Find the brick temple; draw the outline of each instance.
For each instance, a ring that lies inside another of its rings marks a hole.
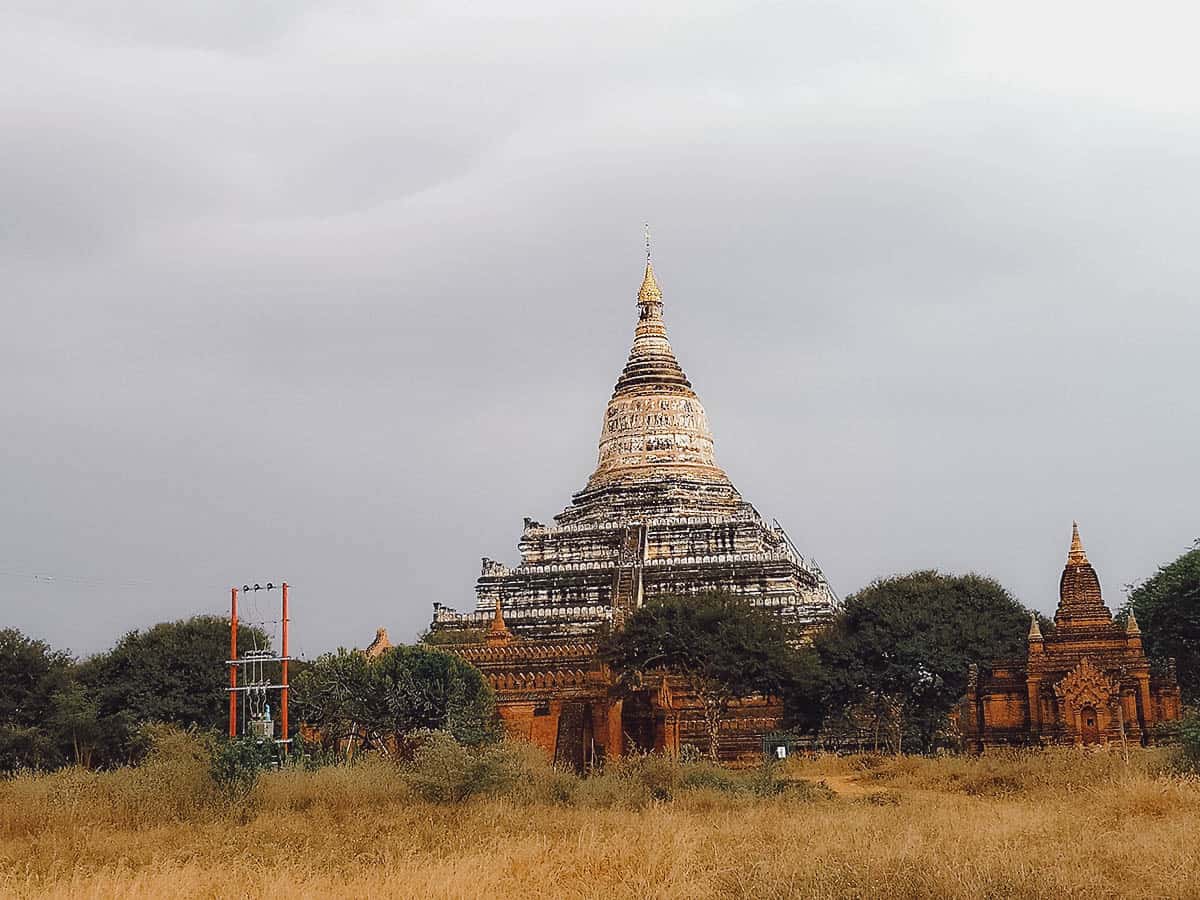
[[[1181,702],[1172,659],[1163,672],[1154,672],[1144,652],[1137,623],[1131,611],[1124,624],[1116,622],[1103,600],[1099,579],[1084,550],[1076,524],[1060,585],[1060,595],[1052,632],[1044,636],[1035,618],[1031,623],[1024,659],[999,661],[986,668],[970,667],[967,692],[957,714],[965,746],[979,751],[993,746],[1062,744],[1082,746],[1125,742],[1147,744],[1153,741],[1155,726],[1181,718]]]
[[[482,669],[496,693],[500,714],[510,732],[538,744],[557,761],[578,766],[633,749],[678,751],[683,744],[707,745],[699,709],[667,678],[632,696],[617,696],[611,676],[596,658],[599,637],[650,598],[715,590],[733,593],[802,627],[815,625],[833,612],[837,602],[818,565],[801,555],[778,522],[768,522],[741,496],[715,458],[713,438],[703,406],[675,357],[663,319],[663,298],[648,253],[633,344],[604,414],[596,466],[588,482],[550,526],[527,517],[519,540],[520,564],[512,566],[484,557],[473,611],[462,612],[434,603],[433,633],[460,632],[465,642],[446,646]],[[723,758],[761,753],[762,735],[778,727],[782,711],[775,700],[755,698],[735,708],[721,737]]]

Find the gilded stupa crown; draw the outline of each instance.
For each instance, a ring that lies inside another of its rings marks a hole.
[[[647,247],[646,266],[637,298],[639,315],[629,356],[615,386],[605,414],[599,446],[597,466],[588,483],[589,489],[618,482],[649,481],[675,476],[730,487],[726,474],[716,465],[712,437],[704,408],[679,364],[669,340],[663,316],[663,297]]]
[[[662,304],[663,296],[655,276],[651,259],[648,256],[642,284],[638,294],[638,304],[657,303]]]

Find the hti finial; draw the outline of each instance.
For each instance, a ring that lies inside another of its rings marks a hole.
[[[650,227],[648,223],[644,223],[644,233],[646,252],[646,257],[648,264],[651,260],[651,238]]]
[[[1084,564],[1088,562],[1079,533],[1078,523],[1073,520],[1072,531],[1072,537],[1068,557],[1068,564]]]

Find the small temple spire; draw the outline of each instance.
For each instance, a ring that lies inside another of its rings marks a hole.
[[[383,627],[377,628],[374,640],[362,652],[368,659],[374,659],[381,656],[393,647],[389,639],[387,629]]]
[[[1127,616],[1125,628],[1126,635],[1140,635],[1140,630],[1132,609],[1130,609]]]
[[[1043,640],[1043,636],[1040,630],[1040,627],[1036,615],[1031,616],[1031,621],[1027,639],[1031,642]]]
[[[495,601],[494,614],[487,636],[487,643],[492,644],[502,644],[507,642],[512,637],[511,633],[507,627],[503,616],[501,600],[498,596]]]
[[[1081,565],[1089,563],[1081,541],[1077,521],[1073,521],[1073,526],[1072,537],[1068,557],[1068,565]]]

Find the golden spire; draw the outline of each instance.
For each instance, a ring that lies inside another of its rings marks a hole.
[[[648,259],[646,265],[644,279],[638,294],[638,304],[643,305],[653,303],[662,304],[662,293],[657,283],[651,261]]]
[[[638,303],[641,305],[653,303],[662,304],[662,293],[657,283],[652,264],[651,243],[649,225],[645,224],[646,263],[644,278],[638,294]]]
[[[1081,565],[1088,564],[1088,560],[1081,541],[1078,528],[1078,523],[1073,521],[1073,530],[1071,543],[1068,556],[1068,565]]]
[[[1132,609],[1130,609],[1128,613],[1125,630],[1127,635],[1140,635],[1140,630]]]

